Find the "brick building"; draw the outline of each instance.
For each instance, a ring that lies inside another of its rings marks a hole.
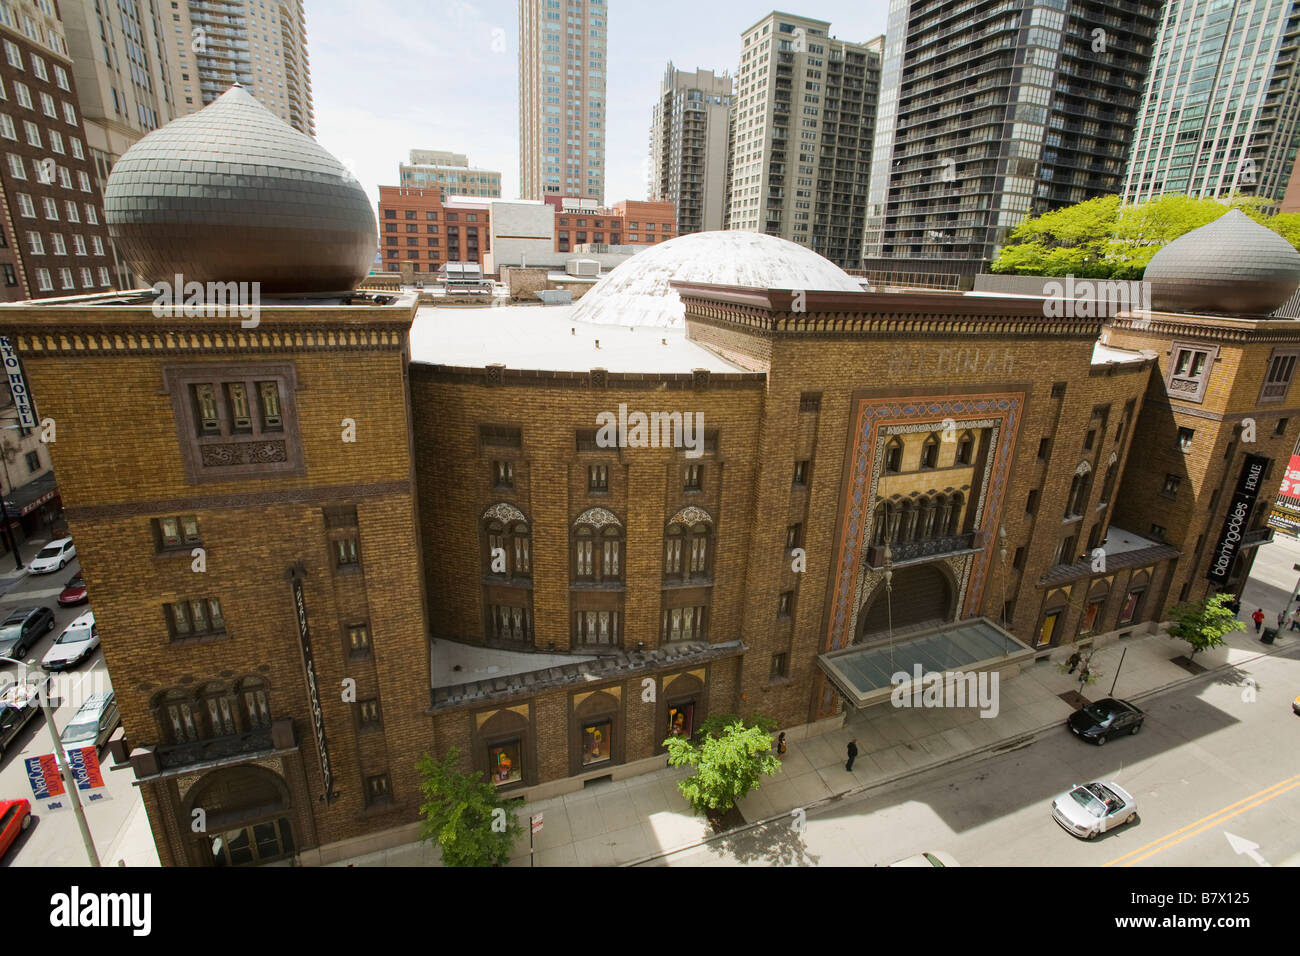
[[[620,201],[607,208],[599,208],[592,199],[582,206],[571,200],[562,200],[558,197],[547,197],[546,202],[556,208],[555,252],[568,252],[583,244],[612,245],[652,245],[673,238],[676,234],[676,207],[671,201]]]
[[[477,262],[482,265],[484,256],[490,249],[490,201],[446,195],[439,187],[422,189],[399,186],[380,186],[379,216],[380,230],[380,249],[384,268],[390,272],[400,272],[404,263],[410,263],[411,271],[422,277],[433,275],[447,261]]]
[[[323,862],[414,839],[420,796],[415,761],[454,748],[503,792],[532,799],[663,766],[665,738],[694,731],[708,715],[762,713],[796,734],[838,726],[849,709],[876,705],[890,677],[864,667],[886,645],[904,661],[937,643],[1005,676],[1064,643],[1150,631],[1179,597],[1240,588],[1262,533],[1244,535],[1264,513],[1300,427],[1290,396],[1300,325],[1266,318],[1266,300],[1300,286],[1300,255],[1268,245],[1258,232],[1211,233],[1156,257],[1155,311],[1103,318],[1028,296],[869,292],[811,250],[771,236],[696,233],[632,260],[574,307],[427,308],[350,296],[277,299],[251,331],[220,317],[157,321],[147,296],[0,306],[0,329],[18,348],[43,412],[75,424],[52,449],[155,836],[167,865]],[[96,401],[98,382],[116,382],[114,407]],[[1224,293],[1251,313],[1221,314]],[[208,831],[193,832],[193,810],[206,811]],[[1195,255],[1215,249],[1217,277]]]
[[[34,40],[17,28],[12,16],[0,19],[0,150],[5,154],[0,164],[0,186],[3,204],[0,233],[0,300],[11,301],[104,291],[117,285],[109,270],[113,263],[101,214],[102,201],[92,182],[95,170],[88,156],[70,60],[60,32],[36,33],[47,37],[53,46]]]

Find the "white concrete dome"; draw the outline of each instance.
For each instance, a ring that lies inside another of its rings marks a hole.
[[[768,289],[861,292],[862,285],[825,257],[800,245],[775,236],[741,231],[715,231],[683,235],[640,252],[599,280],[576,304],[571,318],[582,323],[684,328],[684,305],[669,283],[674,280]]]

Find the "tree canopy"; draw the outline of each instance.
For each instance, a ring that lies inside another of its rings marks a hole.
[[[1225,643],[1224,636],[1230,632],[1246,630],[1245,626],[1225,604],[1231,599],[1231,594],[1217,593],[1199,602],[1189,602],[1178,605],[1171,612],[1174,622],[1168,629],[1168,636],[1188,642],[1193,659],[1197,653]]]
[[[696,769],[695,775],[678,782],[678,787],[696,813],[704,814],[729,811],[738,800],[759,787],[761,776],[777,773],[782,763],[771,751],[773,740],[770,731],[776,725],[769,718],[755,717],[748,723],[734,715],[720,715],[704,722],[692,741],[678,735],[663,741],[668,750],[670,766],[690,765]]]
[[[989,268],[992,273],[1124,279],[1140,279],[1148,262],[1165,244],[1222,216],[1229,209],[1236,208],[1300,248],[1300,213],[1270,214],[1271,201],[1258,197],[1237,197],[1226,203],[1210,198],[1168,195],[1125,206],[1116,195],[1096,198],[1025,220],[1009,233],[1007,243]]]

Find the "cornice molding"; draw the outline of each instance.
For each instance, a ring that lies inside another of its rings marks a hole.
[[[31,327],[5,328],[6,323],[0,320],[0,334],[6,334],[21,353],[29,357],[83,357],[87,355],[172,355],[204,352],[281,353],[312,351],[403,351],[406,343],[406,327],[377,326],[352,328],[330,327],[324,324],[250,329],[233,328],[175,327],[153,330],[123,325],[74,330]]]
[[[413,482],[397,481],[356,485],[311,487],[226,495],[197,495],[179,498],[132,501],[109,504],[87,505],[65,504],[65,514],[69,522],[103,520],[124,517],[152,516],[193,511],[234,510],[284,504],[317,505],[401,495],[415,496]]]
[[[1300,321],[1268,318],[1255,319],[1226,316],[1197,316],[1163,313],[1145,313],[1140,315],[1122,314],[1106,320],[1106,326],[1119,330],[1161,338],[1176,338],[1237,344],[1282,343],[1300,343]]]

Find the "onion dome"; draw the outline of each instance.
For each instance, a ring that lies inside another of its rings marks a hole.
[[[337,293],[351,291],[369,271],[378,245],[375,217],[362,186],[339,161],[309,137],[291,128],[237,84],[201,111],[178,119],[140,139],[117,161],[105,186],[104,207],[110,235],[143,284],[172,281],[179,273],[185,282],[260,282],[263,294]]]
[[[1300,253],[1283,237],[1255,221],[1236,208],[1221,217],[1170,242],[1152,257],[1144,273],[1144,280],[1150,283],[1152,309],[1156,311],[1240,315],[1268,315],[1285,303],[1300,285]]]
[[[728,230],[685,234],[641,251],[603,277],[579,300],[571,316],[574,320],[595,323],[665,327],[685,327],[684,306],[670,281],[707,283],[783,290],[862,292],[862,285],[826,258],[795,242],[764,234]]]

